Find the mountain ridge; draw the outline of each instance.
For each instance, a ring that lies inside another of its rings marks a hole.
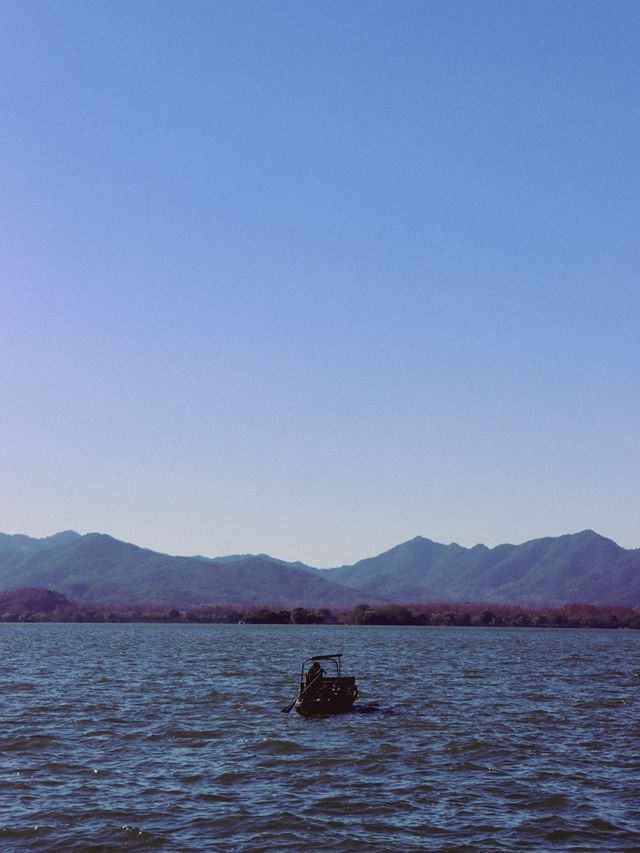
[[[47,586],[84,603],[169,603],[181,606],[204,604],[272,604],[309,607],[348,607],[366,600],[371,603],[447,601],[481,601],[532,606],[553,606],[576,602],[640,606],[640,549],[624,549],[613,541],[589,529],[576,533],[533,539],[518,545],[504,543],[491,548],[481,543],[468,548],[455,543],[443,544],[419,535],[378,555],[336,568],[318,569],[299,562],[288,562],[263,554],[239,554],[217,557],[168,555],[122,541],[103,533],[80,534],[70,530],[39,539],[20,534],[0,534],[0,590],[22,586]]]
[[[530,605],[563,604],[578,600],[593,603],[619,603],[640,602],[640,550],[628,551],[590,529],[573,534],[529,540],[519,545],[504,543],[492,548],[482,545],[465,548],[454,543],[443,545],[418,536],[379,555],[348,566],[327,570],[330,578],[344,584],[385,596],[402,594],[409,600],[421,600],[438,597],[444,600],[479,600]],[[627,588],[616,582],[615,571],[622,572],[628,563],[625,575]],[[608,583],[603,582],[603,573],[609,573]]]
[[[349,588],[333,585],[330,580],[272,558],[250,555],[246,557],[218,558],[170,556],[115,539],[107,534],[92,533],[64,538],[61,544],[52,544],[56,537],[48,537],[44,540],[19,541],[19,553],[5,535],[0,542],[0,589],[22,586],[51,588],[81,602],[101,603],[162,604],[169,603],[182,606],[205,604],[289,604],[293,606],[352,606],[359,601],[359,594]]]

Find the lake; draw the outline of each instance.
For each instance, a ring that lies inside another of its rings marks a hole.
[[[316,851],[454,851],[640,851],[640,631],[324,626],[73,624],[1,624],[0,629],[2,704],[0,787],[0,848],[18,850]],[[342,651],[345,674],[356,674],[361,695],[352,714],[309,720],[281,710],[296,694],[301,659],[309,655]]]

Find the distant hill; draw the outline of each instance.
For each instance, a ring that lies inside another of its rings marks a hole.
[[[327,570],[322,576],[360,591],[395,601],[485,601],[533,606],[552,606],[575,602],[640,606],[640,549],[625,550],[609,539],[589,530],[575,534],[532,540],[520,545],[504,544],[491,549],[481,544],[468,549],[455,544],[443,545],[419,536],[375,557],[363,560],[353,565]]]
[[[69,530],[40,540],[21,535],[0,534],[0,591],[20,587],[39,587],[57,591],[79,602],[102,604],[168,604],[183,607],[205,604],[267,605],[340,608],[362,603],[452,601],[477,601],[535,606],[559,606],[570,602],[640,606],[640,549],[626,550],[609,539],[589,530],[574,534],[533,540],[520,545],[503,544],[491,549],[481,544],[469,549],[455,544],[444,545],[419,536],[375,557],[335,569],[319,570],[300,563],[289,563],[264,555],[235,555],[217,558],[168,556],[97,533],[82,535]]]
[[[266,556],[233,556],[229,558],[175,557],[159,553],[117,540],[105,534],[92,533],[83,536],[68,532],[40,540],[22,536],[0,535],[0,590],[21,587],[40,587],[56,590],[79,602],[126,604],[170,604],[183,607],[206,603],[248,605],[256,604],[311,607],[348,607],[360,602],[360,594],[350,588],[336,584],[299,564],[293,566]]]

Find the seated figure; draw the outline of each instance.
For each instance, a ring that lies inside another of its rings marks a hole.
[[[322,677],[325,673],[318,661],[315,661],[307,672],[305,682],[306,691],[307,695],[319,695],[322,682]]]

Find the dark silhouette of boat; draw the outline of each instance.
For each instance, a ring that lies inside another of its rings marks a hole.
[[[351,710],[358,693],[355,676],[342,676],[341,660],[342,654],[315,655],[304,660],[302,664],[299,693],[293,704],[297,712],[304,715],[317,715],[345,713]],[[331,670],[328,674],[321,664],[326,663]]]

